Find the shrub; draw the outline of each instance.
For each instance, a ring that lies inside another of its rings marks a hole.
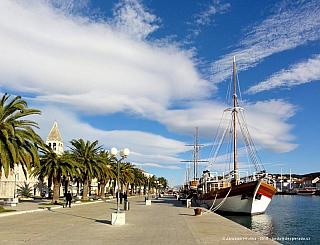
[[[17,189],[17,192],[18,196],[25,197],[31,197],[33,189],[28,183],[24,182],[24,184],[20,184]]]

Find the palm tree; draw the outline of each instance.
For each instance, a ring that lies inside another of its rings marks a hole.
[[[146,184],[146,179],[144,175],[140,169],[136,168],[133,169],[134,176],[134,180],[133,184],[135,188],[135,194],[137,191],[137,187],[139,187],[139,194],[141,190],[141,186]],[[133,190],[133,185],[132,188]]]
[[[157,189],[157,178],[154,174],[150,179],[149,177],[149,186],[151,191],[152,189],[152,193],[154,193],[154,189]]]
[[[116,176],[112,166],[111,167],[111,162],[107,152],[103,150],[104,151],[101,151],[99,155],[101,163],[97,166],[100,168],[101,174],[100,179],[97,180],[100,182],[99,189],[100,198],[104,198],[105,196],[105,186],[108,181],[115,178]]]
[[[2,175],[2,166],[4,171],[5,177],[8,177],[10,170],[14,168],[14,164],[21,164],[21,165],[26,176],[27,170],[31,170],[32,165],[39,165],[38,145],[43,145],[43,142],[39,135],[35,133],[34,128],[39,128],[37,123],[33,121],[24,119],[24,117],[31,115],[41,114],[41,110],[29,109],[26,101],[22,100],[20,96],[17,96],[8,103],[9,95],[4,94],[0,102],[0,178]]]
[[[146,195],[148,190],[148,195],[150,192],[150,180],[149,182],[150,178],[144,175],[143,179],[144,177],[144,186],[143,190],[144,190],[143,194]]]
[[[48,187],[46,183],[44,182],[43,178],[40,178],[38,182],[35,184],[34,183],[34,188],[39,191],[40,195],[42,195],[43,189],[48,189]]]
[[[121,161],[120,166],[120,179],[121,191],[123,191],[123,186],[126,186],[126,192],[128,196],[129,184],[130,184],[134,182],[134,175],[133,170],[134,166],[129,162],[122,163]]]
[[[161,188],[159,189],[163,188],[161,189],[165,189],[164,190],[168,188],[168,184],[167,180],[163,177],[159,177],[158,180]]]
[[[64,152],[61,156],[55,153],[52,148],[46,145],[41,151],[44,155],[40,158],[40,166],[35,166],[31,176],[36,176],[40,179],[44,177],[52,177],[54,187],[53,188],[53,194],[52,203],[58,202],[59,200],[60,193],[59,193],[62,180],[64,176],[72,175],[76,176],[76,175],[80,174],[79,169],[80,166],[73,160],[68,152]]]
[[[69,142],[73,145],[70,148],[74,160],[78,162],[81,166],[82,171],[83,191],[82,200],[88,200],[88,192],[89,182],[94,178],[101,178],[101,174],[99,170],[99,164],[100,160],[98,156],[102,146],[98,146],[98,139],[92,143],[89,140],[85,143],[82,139],[76,140],[74,139]]]

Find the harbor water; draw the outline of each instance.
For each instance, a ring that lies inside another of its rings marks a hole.
[[[320,196],[281,195],[275,195],[272,200],[265,214],[253,216],[224,216],[248,228],[272,239],[282,244],[320,244]]]

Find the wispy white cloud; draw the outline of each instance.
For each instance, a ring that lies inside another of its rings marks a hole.
[[[319,40],[320,36],[320,17],[319,19],[320,6],[318,0],[312,1],[299,1],[292,3],[288,3],[281,8],[278,12],[265,19],[262,23],[255,26],[246,34],[246,38],[239,43],[239,48],[224,56],[219,60],[212,63],[212,80],[217,83],[223,81],[230,76],[230,72],[232,63],[233,56],[236,56],[238,69],[239,71],[247,69],[254,66],[263,61],[263,59],[276,53],[295,48],[298,46],[303,45],[309,42]]]
[[[255,103],[250,103],[245,105],[246,111],[246,116],[249,130],[254,142],[260,147],[263,146],[263,148],[267,149],[273,152],[281,153],[285,152],[289,152],[297,148],[299,144],[293,143],[289,143],[295,140],[295,136],[290,133],[293,127],[293,125],[288,124],[286,121],[295,115],[299,109],[298,107],[287,102],[283,100],[274,100],[262,101]]]
[[[169,164],[180,164],[181,159],[177,155],[188,150],[185,146],[186,142],[179,141],[174,139],[167,138],[160,135],[140,131],[120,130],[112,130],[112,131],[96,129],[87,123],[82,122],[78,117],[76,113],[66,110],[62,107],[58,108],[53,106],[45,107],[39,105],[36,107],[42,111],[42,116],[33,116],[30,118],[39,123],[40,129],[38,132],[42,139],[46,140],[55,119],[57,121],[65,146],[66,151],[70,145],[69,141],[73,139],[80,139],[89,140],[92,142],[98,139],[99,141],[99,145],[102,145],[105,150],[109,150],[112,147],[116,147],[120,149],[127,147],[131,150],[130,161],[143,164],[158,164],[168,168]],[[35,106],[34,101],[29,104],[31,108]]]
[[[133,39],[131,34],[124,33],[103,22],[94,22],[78,16],[68,15],[58,9],[53,8],[39,0],[26,5],[15,1],[0,1],[0,15],[1,61],[0,84],[6,89],[33,93],[38,96],[38,100],[48,103],[57,102],[65,104],[74,109],[97,114],[127,111],[140,114],[147,113],[158,108],[168,108],[174,101],[208,97],[214,87],[201,78],[189,53],[167,43],[163,46]],[[132,27],[139,32],[143,27],[143,21],[136,27]],[[149,25],[145,23],[147,30]]]
[[[253,103],[244,102],[245,112],[250,133],[256,145],[274,152],[288,152],[296,148],[298,145],[290,142],[295,140],[294,136],[289,132],[292,130],[293,126],[287,123],[287,120],[294,116],[298,110],[298,108],[290,103],[283,100],[266,100]],[[222,115],[223,110],[229,107],[228,105],[213,101],[202,101],[200,102],[194,102],[185,109],[173,110],[168,110],[164,111],[158,115],[154,114],[150,114],[150,116],[168,127],[170,131],[182,134],[193,135],[195,126],[199,126],[200,130],[200,137],[213,140],[216,134]]]
[[[130,161],[143,164],[159,165],[165,167],[179,167],[179,155],[188,150],[184,142],[145,132],[125,130],[110,131],[97,129],[80,119],[82,114],[105,115],[122,112],[135,115],[140,118],[159,122],[173,132],[186,135],[193,135],[195,126],[200,126],[200,135],[208,139],[213,138],[223,110],[227,105],[213,101],[207,101],[216,87],[201,77],[189,50],[184,50],[167,40],[163,43],[143,40],[152,32],[153,17],[146,17],[146,10],[136,1],[121,1],[122,5],[115,10],[120,11],[116,18],[131,19],[119,10],[131,7],[140,9],[136,13],[141,21],[131,27],[132,31],[127,34],[112,22],[94,21],[80,15],[70,14],[60,8],[55,8],[40,0],[34,0],[30,2],[2,0],[0,4],[0,68],[0,84],[2,92],[7,90],[17,93],[26,93],[33,97],[27,100],[32,102],[32,108],[40,108],[44,114],[36,118],[41,128],[40,134],[45,140],[54,120],[57,120],[66,144],[69,140],[81,138],[93,141],[98,140],[107,149],[112,146],[130,148],[132,152]],[[289,112],[294,111],[292,105],[283,101],[265,101],[262,108],[266,111],[264,119],[256,109],[258,104],[250,104],[248,111],[253,123],[254,130],[253,135],[261,146],[280,152],[285,152],[296,147],[290,142],[294,139],[290,132],[292,126],[286,123]],[[133,37],[132,33],[137,34],[140,38]],[[276,113],[271,108],[277,108]]]
[[[290,88],[296,86],[314,81],[320,81],[320,55],[318,55],[304,62],[301,62],[292,66],[290,69],[281,71],[276,73],[266,80],[260,83],[249,88],[247,92],[255,94],[260,92],[277,88]]]
[[[127,34],[130,33],[132,37],[139,39],[144,39],[150,34],[158,29],[159,27],[157,23],[161,22],[159,18],[147,11],[140,0],[121,0],[116,6],[113,11],[114,17],[109,21],[117,30]]]
[[[222,14],[226,13],[231,6],[230,3],[222,3],[218,0],[213,0],[211,4],[205,6],[205,10],[201,11],[200,13],[196,14],[193,16],[193,20],[192,22],[188,22],[187,24],[194,27],[194,28],[189,29],[189,32],[191,32],[191,34],[187,36],[187,40],[198,36],[201,32],[201,27],[204,26],[208,26],[214,23],[214,16],[217,14]],[[190,41],[186,41],[187,44]]]
[[[69,1],[63,0],[43,0],[43,2],[44,2],[67,13],[78,13],[88,8],[89,4],[89,0],[67,0]],[[34,1],[35,0],[30,0],[30,2]]]
[[[134,163],[133,161],[133,165],[135,165],[135,167],[142,168],[151,168],[149,167],[153,168],[164,169],[179,170],[183,168],[176,166],[174,166],[162,165],[154,163]]]
[[[195,24],[198,25],[210,25],[213,21],[212,16],[219,13],[219,14],[223,14],[224,13],[231,7],[230,3],[227,3],[223,4],[218,0],[214,0],[213,3],[208,6],[206,10],[201,12],[201,13],[195,15]]]

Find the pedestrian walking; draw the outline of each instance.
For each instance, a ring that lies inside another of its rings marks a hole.
[[[69,203],[69,208],[71,208],[72,195],[71,194],[69,190],[68,193],[66,195],[66,207],[67,207]]]
[[[120,196],[120,204],[122,204],[123,194],[121,191]]]
[[[125,203],[127,200],[127,193],[125,192],[123,196],[124,198]]]

